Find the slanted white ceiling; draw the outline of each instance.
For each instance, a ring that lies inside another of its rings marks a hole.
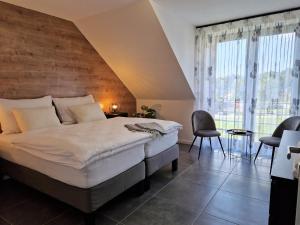
[[[169,11],[188,21],[194,25],[203,25],[238,18],[271,12],[286,9],[297,7],[300,7],[300,0],[152,0],[162,6],[169,9]]]
[[[248,16],[296,7],[300,7],[300,3],[299,0],[152,0],[163,7],[168,8],[170,13],[173,13],[195,25],[201,25]],[[126,5],[140,0],[3,0],[6,2],[52,15],[74,21],[75,20],[103,12],[122,7]]]
[[[5,0],[5,2],[42,12],[51,15],[70,20],[72,21],[103,12],[105,12],[117,8],[122,7],[126,5],[134,2],[139,0]]]
[[[138,99],[193,99],[194,96],[186,78],[162,28],[150,3],[146,0],[142,0],[128,6],[106,12],[75,21],[75,23],[82,32],[109,64],[124,83]]]

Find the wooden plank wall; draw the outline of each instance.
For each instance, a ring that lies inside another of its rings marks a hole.
[[[104,109],[107,111],[110,104],[114,102],[120,104],[121,110],[131,113],[135,112],[136,108],[136,101],[134,97],[119,79],[72,22],[48,15],[9,4],[0,1],[0,98],[31,98],[49,95],[60,97],[82,96],[90,93],[94,95],[96,99],[104,105]]]

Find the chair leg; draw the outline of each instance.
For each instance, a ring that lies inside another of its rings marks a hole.
[[[209,139],[211,151],[213,151],[211,140],[210,136]]]
[[[203,137],[201,137],[199,149],[198,160],[199,160],[201,152],[202,145],[203,139]]]
[[[223,153],[224,157],[226,156],[224,151],[220,137],[218,135],[218,139]]]
[[[261,142],[255,157],[254,162],[255,162],[262,147],[263,143],[264,142]]]
[[[197,137],[198,136],[195,136],[193,141],[189,149],[189,153],[190,152],[192,148]]]
[[[275,149],[275,147],[273,147],[272,152],[271,164],[270,169],[270,175],[271,173],[273,164]]]

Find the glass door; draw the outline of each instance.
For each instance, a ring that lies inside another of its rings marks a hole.
[[[279,34],[259,37],[258,47],[258,60],[257,58],[258,71],[256,79],[256,87],[254,95],[256,100],[256,104],[253,128],[256,133],[255,137],[256,141],[261,137],[271,135],[275,129],[283,120],[296,113],[297,112],[293,112],[293,94],[294,86],[293,71],[294,61],[295,39],[295,33],[285,33],[283,34]]]
[[[242,40],[237,40],[222,42],[218,43],[216,55],[216,77],[214,99],[215,108],[214,109],[214,116],[218,130],[222,131],[222,135],[226,135],[226,129],[240,128],[240,129],[244,127],[244,111],[245,99],[246,77],[245,63],[246,61],[246,49],[247,39],[240,39]]]

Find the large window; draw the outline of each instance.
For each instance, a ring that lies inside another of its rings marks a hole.
[[[293,114],[292,110],[293,102],[292,93],[294,82],[292,74],[293,69],[295,42],[295,33],[287,33],[282,34],[263,36],[258,39],[258,49],[255,88],[251,92],[251,87],[247,86],[246,66],[247,46],[247,39],[235,40],[221,42],[217,44],[216,53],[216,78],[214,96],[214,115],[218,129],[225,134],[227,129],[236,128],[244,128],[246,119],[252,120],[251,128],[256,131],[256,137],[271,135],[272,132],[281,121]],[[247,101],[254,101],[256,108],[252,117],[248,113],[244,103]]]
[[[299,115],[300,91],[300,25],[295,18],[300,18],[300,10],[295,12],[259,18],[249,21],[242,21],[197,29],[197,47],[196,62],[197,68],[195,78],[195,86],[199,108],[209,111],[214,117],[218,129],[222,131],[222,136],[226,138],[226,129],[241,128],[254,130],[256,142],[261,136],[269,136],[282,121],[290,116]]]
[[[216,66],[216,76],[215,99],[215,106],[216,106],[214,115],[216,122],[217,127],[225,134],[227,129],[236,128],[240,128],[244,127],[245,109],[244,110],[245,100],[245,91],[246,79],[245,72],[246,46],[247,42],[244,38],[243,40],[237,40],[225,42],[218,43],[217,49]]]
[[[294,62],[295,38],[295,33],[287,33],[283,34],[263,36],[259,38],[258,59],[257,87],[256,92],[256,100],[257,98],[254,122],[254,129],[257,133],[256,137],[270,135],[270,134],[277,126],[281,121],[294,114],[292,106],[293,106],[293,84],[294,80],[292,75]]]

